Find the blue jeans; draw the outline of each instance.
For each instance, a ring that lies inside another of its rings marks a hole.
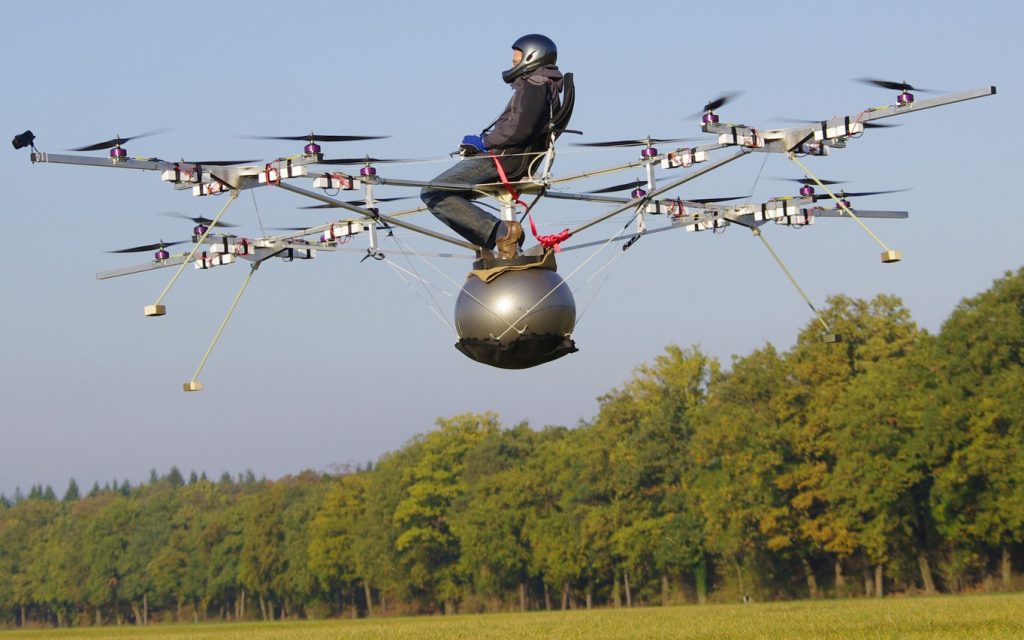
[[[494,249],[496,229],[500,221],[496,216],[472,204],[470,200],[477,196],[469,190],[454,190],[441,187],[424,187],[421,191],[421,199],[432,213],[454,231],[471,243],[487,249]],[[461,184],[476,184],[499,181],[499,176],[493,160],[488,156],[464,158],[455,165],[435,178],[433,181]]]

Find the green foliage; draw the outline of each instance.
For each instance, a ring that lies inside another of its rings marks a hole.
[[[0,618],[13,625],[167,620],[242,619],[499,610],[793,597],[917,590],[961,590],[982,585],[1014,588],[1024,546],[1024,269],[959,305],[935,337],[918,328],[899,300],[885,295],[869,301],[833,296],[823,314],[844,342],[825,345],[817,325],[808,324],[787,353],[768,345],[723,366],[697,349],[672,346],[600,399],[596,417],[576,428],[502,427],[494,413],[455,415],[378,460],[338,476],[308,472],[271,482],[247,472],[211,480],[190,472],[187,482],[177,467],[134,488],[126,481],[94,487],[84,498],[73,479],[61,500],[43,484],[0,500]]]

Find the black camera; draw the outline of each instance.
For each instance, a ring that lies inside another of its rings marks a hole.
[[[15,136],[12,141],[12,144],[15,149],[20,149],[33,144],[35,137],[33,133],[29,130]]]

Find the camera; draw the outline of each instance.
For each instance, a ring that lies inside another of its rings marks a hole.
[[[29,130],[15,136],[12,141],[12,144],[15,149],[20,149],[33,144],[35,137],[33,133]]]

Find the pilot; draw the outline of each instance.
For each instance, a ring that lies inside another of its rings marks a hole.
[[[556,65],[557,49],[553,41],[541,34],[528,34],[513,42],[512,67],[502,73],[503,80],[512,86],[514,93],[504,110],[494,122],[477,135],[466,135],[460,146],[463,160],[435,178],[433,182],[442,183],[473,184],[499,182],[498,162],[511,182],[529,173],[538,154],[548,149],[550,115],[558,110],[563,76]],[[471,191],[428,186],[421,191],[421,199],[434,215],[462,237],[489,252],[497,247],[499,259],[515,258],[523,241],[523,229],[518,221],[503,221],[469,201],[476,196]]]

